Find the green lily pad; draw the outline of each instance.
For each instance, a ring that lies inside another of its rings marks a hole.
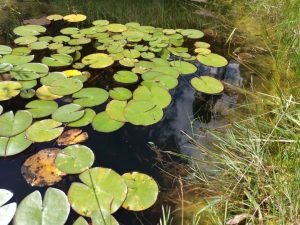
[[[79,177],[83,183],[73,182],[69,190],[68,195],[69,201],[73,209],[79,214],[84,216],[91,217],[94,212],[100,210],[109,214],[116,212],[121,206],[125,199],[127,194],[127,188],[125,183],[121,176],[114,171],[110,169],[97,167],[88,170],[82,173]]]
[[[125,101],[113,100],[109,102],[106,107],[106,112],[109,117],[113,120],[119,121],[121,122],[125,122],[127,121],[124,116],[124,110],[127,104],[127,102]]]
[[[70,45],[82,45],[87,44],[91,42],[91,39],[90,38],[86,38],[82,37],[82,38],[71,39],[68,43]]]
[[[145,174],[140,173],[136,172],[131,172],[133,173],[126,173],[122,175],[128,188],[128,193],[125,201],[122,206],[126,209],[134,211],[141,211],[149,208],[156,202],[158,194],[159,189],[157,184],[153,178]]]
[[[5,73],[10,71],[13,67],[14,66],[8,63],[0,63],[0,73]]]
[[[82,63],[86,65],[88,65],[92,68],[98,69],[105,68],[111,66],[114,62],[114,61],[111,57],[106,54],[102,53],[97,53],[86,56],[82,59]]]
[[[53,21],[58,21],[63,19],[63,16],[58,14],[52,14],[54,15],[50,15],[46,17],[48,20]]]
[[[217,94],[221,93],[224,89],[223,83],[213,77],[207,76],[202,76],[198,78],[196,78],[196,77],[191,80],[191,83],[194,88],[198,91],[202,92],[206,94]]]
[[[91,88],[86,88],[82,89],[78,92],[74,94],[73,95],[72,97],[76,99],[72,101],[74,102],[74,103],[82,106],[83,107],[91,107],[95,106],[100,105],[106,101],[108,99],[109,95],[107,91],[103,89],[99,88],[95,88],[89,87]]]
[[[65,148],[57,155],[55,162],[56,167],[61,171],[68,174],[78,174],[83,172],[88,169],[93,165],[94,161],[94,155],[93,151],[89,148],[83,145],[73,145]]]
[[[134,91],[133,95],[133,99],[136,100],[141,100],[152,101],[158,106],[161,108],[166,108],[171,102],[171,96],[168,91],[167,92],[164,88],[157,86],[153,86],[149,88],[148,88],[145,86],[140,86]]]
[[[19,82],[13,81],[1,81],[0,84],[0,101],[3,101],[8,100],[18,95],[20,92],[22,88],[22,86]]]
[[[106,26],[107,30],[111,32],[118,33],[119,33],[123,32],[127,30],[127,27],[125,25],[121,24],[110,24]]]
[[[100,213],[100,209],[99,211],[95,211],[91,216],[93,225],[119,225],[118,221],[109,213],[105,212],[105,211]]]
[[[0,59],[0,63],[8,63],[14,65],[19,65],[31,62],[34,58],[34,55],[23,56],[19,55],[5,55],[1,58]]]
[[[68,95],[72,94],[82,89],[83,85],[81,81],[77,79],[74,79],[68,78],[62,73],[56,72],[52,72],[54,73],[49,73],[49,75],[45,77],[41,78],[41,80],[40,80],[42,84],[48,86],[49,90],[52,94],[61,96]]]
[[[124,51],[124,48],[122,46],[118,45],[114,44],[116,45],[111,45],[111,46],[107,48],[107,51],[112,54],[120,53]]]
[[[9,137],[0,137],[0,156],[10,156],[18,154],[22,152],[28,148],[32,143],[29,139],[28,141],[25,135],[25,132],[23,132],[15,136]],[[1,219],[1,215],[0,217]]]
[[[67,126],[72,127],[81,127],[89,125],[93,120],[96,115],[95,111],[91,109],[87,108],[88,109],[85,109],[83,117],[78,120],[75,121],[67,124],[69,125]]]
[[[122,122],[111,119],[107,113],[108,112],[101,112],[95,116],[93,120],[92,125],[95,130],[99,132],[109,133],[117,130],[121,128],[124,124],[124,122]]]
[[[30,102],[25,106],[27,108],[27,112],[28,111],[32,114],[33,118],[41,118],[46,117],[50,115],[58,108],[58,104],[54,101],[39,100],[35,100]]]
[[[68,36],[64,35],[57,35],[59,36],[55,36],[53,39],[53,42],[58,43],[64,43],[65,42],[66,43],[70,41],[72,39]]]
[[[142,52],[141,55],[142,58],[146,59],[150,59],[155,58],[155,54],[151,52]]]
[[[52,43],[48,45],[48,48],[51,50],[56,50],[63,47],[63,44],[61,43]]]
[[[17,35],[20,36],[36,36],[41,34],[42,33],[46,32],[46,28],[42,26],[38,25],[25,25],[17,27],[12,31]]]
[[[64,129],[63,127],[59,127],[63,124],[61,123],[51,119],[45,119],[47,120],[43,120],[36,122],[27,129],[26,134],[27,139],[32,141],[35,142],[46,142],[55,139],[61,135]]]
[[[28,45],[37,41],[38,39],[37,37],[33,36],[26,36],[24,37],[20,37],[15,39],[14,42],[15,44],[20,45]]]
[[[11,111],[5,113],[0,116],[0,136],[7,137],[9,137],[14,136],[23,132],[24,131],[31,125],[32,121],[32,114],[25,110],[20,110],[15,113],[15,114]]]
[[[137,82],[139,78],[138,77],[135,73],[128,71],[118,71],[117,73],[113,75],[114,80],[118,82],[128,84]]]
[[[85,15],[81,14],[69,14],[71,15],[67,15],[63,17],[64,20],[68,22],[74,23],[81,22],[85,20],[86,20],[87,17]]]
[[[185,29],[187,30],[182,30],[181,33],[182,35],[186,36],[191,39],[199,39],[203,37],[204,35],[204,33],[202,31],[193,29]]]
[[[122,101],[130,99],[132,96],[132,94],[130,90],[122,87],[116,87],[109,91],[109,93],[110,97],[116,100],[118,100]]]
[[[61,67],[71,65],[73,61],[73,59],[70,55],[64,54],[52,54],[51,57],[45,57],[42,59],[42,63],[47,65],[51,67]]]
[[[13,218],[16,211],[17,206],[16,202],[5,205],[3,204],[7,203],[13,196],[13,193],[5,189],[0,189],[0,217],[1,225],[8,225]]]
[[[21,91],[20,96],[21,98],[28,99],[33,98],[35,95],[35,90],[33,89],[27,89],[29,90],[25,90]]]
[[[65,35],[70,35],[79,33],[80,30],[76,27],[66,27],[68,28],[64,28],[60,30],[60,34],[61,33]]]
[[[194,45],[196,48],[209,48],[210,46],[210,44],[205,42],[195,42]]]
[[[39,42],[35,42],[31,43],[28,45],[29,49],[34,50],[40,50],[47,49],[49,44],[49,43],[45,41],[37,41]]]
[[[13,55],[24,56],[28,55],[32,52],[31,51],[28,47],[17,47],[15,48],[14,48],[11,54]]]
[[[0,115],[1,115],[3,111],[3,108],[0,104]]]
[[[74,225],[90,225],[88,223],[83,217],[79,217],[73,224]]]
[[[152,70],[147,72],[146,72],[142,74],[142,79],[145,80],[151,80],[155,78],[156,77],[164,75],[165,74],[159,73],[161,72],[153,71]]]
[[[37,84],[37,80],[30,80],[28,81],[18,81],[22,86],[22,90],[21,88],[22,92],[24,90],[28,90],[34,88]]]
[[[36,90],[36,95],[39,99],[44,100],[53,100],[58,99],[64,97],[62,96],[56,95],[52,93],[49,91],[50,87],[44,85],[42,86]]]
[[[182,61],[172,61],[171,64],[173,66],[177,68],[177,69],[180,73],[182,75],[192,74],[196,72],[197,71],[197,67],[194,65],[188,62]]]
[[[12,48],[8,46],[4,45],[0,45],[0,55],[6,55],[11,53],[12,52]]]
[[[64,105],[60,107],[55,111],[54,111],[52,115],[52,119],[56,120],[56,121],[65,123],[72,122],[78,120],[83,117],[84,113],[84,111],[80,105],[71,103],[71,104]]]
[[[157,76],[149,80],[146,80],[141,83],[142,85],[147,87],[150,88],[153,86],[159,86],[164,88],[168,90],[170,90],[174,88],[178,85],[178,80],[174,77],[166,75],[160,75],[162,76]]]
[[[57,49],[57,53],[62,54],[71,54],[75,52],[76,50],[74,47],[70,46],[63,46]]]
[[[24,64],[15,66],[10,72],[10,73],[14,79],[19,80],[34,80],[47,75],[49,70],[48,66],[40,63],[26,63]]]
[[[119,60],[119,62],[122,66],[129,67],[133,67],[136,65],[134,64],[138,62],[138,61],[137,59],[129,58],[123,58]]]
[[[127,121],[135,125],[141,125],[146,126],[151,125],[160,121],[163,117],[163,110],[152,101],[136,100],[130,100],[132,101],[128,102],[127,106],[124,111],[124,114]]]
[[[207,48],[196,48],[194,51],[194,52],[199,54],[202,55],[207,55],[211,53],[211,50]]]
[[[53,39],[53,37],[51,36],[42,36],[38,38],[38,41],[44,41],[48,43],[52,41]]]
[[[224,57],[217,54],[212,53],[210,54],[204,55],[200,55],[200,53],[197,57],[197,60],[201,63],[207,66],[214,67],[223,67],[227,65],[228,63],[228,61]]]
[[[123,51],[123,54],[126,58],[135,59],[140,57],[140,52],[136,50],[132,49],[127,49]]]
[[[63,191],[53,188],[48,188],[46,192],[44,197],[44,201],[42,201],[42,197],[39,191],[35,191],[24,198],[19,205],[16,212],[14,220],[14,225],[20,225],[27,224],[36,225],[40,224],[47,225],[64,225],[67,220],[70,210],[70,205],[68,201],[67,197]]]
[[[107,20],[96,20],[91,23],[96,26],[98,25],[101,26],[105,26],[109,24],[109,21]]]
[[[175,78],[178,78],[179,76],[180,75],[178,70],[176,69],[178,68],[166,66],[158,66],[160,67],[156,67],[151,70],[151,71],[158,72],[162,73],[163,75],[167,75],[171,76]]]

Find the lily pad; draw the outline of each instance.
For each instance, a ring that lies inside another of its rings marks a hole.
[[[108,99],[109,95],[107,91],[103,89],[99,88],[95,88],[89,87],[91,88],[86,88],[82,89],[78,92],[72,95],[74,96],[71,97],[75,98],[73,101],[74,103],[82,106],[83,107],[91,107],[95,106],[100,105],[106,101]]]
[[[19,80],[35,80],[39,78],[47,75],[49,70],[48,66],[40,63],[27,63],[25,64],[19,65],[14,67],[11,71],[10,73],[14,79]]]
[[[45,57],[42,59],[42,63],[47,65],[51,67],[61,67],[71,65],[73,61],[73,59],[70,55],[64,54],[52,54],[51,57]]]
[[[90,225],[88,223],[83,217],[79,217],[73,224],[74,225]]]
[[[39,100],[35,100],[30,102],[25,106],[27,108],[27,112],[28,111],[32,114],[33,118],[41,118],[46,117],[50,115],[58,108],[58,104],[54,101]]]
[[[127,27],[125,25],[121,24],[110,24],[106,26],[107,30],[111,32],[118,33],[119,33],[123,32],[127,30]]]
[[[14,65],[19,65],[31,62],[34,58],[34,55],[25,55],[27,56],[19,55],[5,55],[1,58],[0,59],[0,63],[8,63]]]
[[[116,212],[121,206],[125,199],[127,194],[127,188],[125,183],[121,176],[114,171],[106,168],[97,167],[88,170],[83,173],[79,176],[80,180],[84,183],[73,182],[68,192],[68,197],[71,205],[74,210],[79,214],[84,216],[91,217],[94,212],[100,210],[109,214]]]
[[[64,47],[59,47],[61,48],[57,49],[57,53],[62,54],[71,54],[77,51],[76,50],[74,47],[70,46],[62,46]]]
[[[109,24],[109,21],[107,20],[96,20],[91,23],[96,26],[98,25],[101,26],[105,26]]]
[[[1,115],[3,111],[3,108],[0,104],[0,115]]]
[[[182,61],[172,61],[171,64],[173,66],[177,68],[177,69],[180,73],[182,75],[192,74],[196,72],[197,71],[197,67],[194,65],[188,62]]]
[[[117,73],[113,75],[114,80],[116,80],[118,82],[127,84],[134,83],[138,81],[138,77],[135,73],[128,71],[118,71]]]
[[[48,20],[53,21],[58,21],[63,19],[63,16],[58,14],[52,14],[54,15],[50,15],[46,17]]]
[[[88,139],[88,135],[87,132],[83,132],[82,130],[78,129],[71,129],[66,131],[57,139],[57,143],[59,146],[64,145],[71,145],[81,143],[87,140]]]
[[[138,61],[137,59],[129,58],[123,58],[119,60],[119,62],[122,66],[129,67],[133,67],[136,65],[134,64],[138,62]]]
[[[22,88],[22,86],[19,82],[13,81],[1,81],[0,84],[0,101],[3,101],[8,100],[18,95],[20,92]]]
[[[8,225],[13,218],[16,211],[17,206],[16,202],[5,205],[3,204],[7,203],[13,196],[13,193],[5,189],[0,189],[0,217],[1,225]]]
[[[21,98],[28,99],[33,98],[35,95],[35,90],[33,89],[27,89],[29,90],[25,90],[21,91],[20,96]]]
[[[130,90],[126,88],[120,87],[116,87],[109,91],[109,93],[110,97],[116,100],[118,100],[122,101],[130,99],[132,96],[132,94]]]
[[[119,225],[118,221],[109,213],[105,212],[105,211],[100,213],[100,209],[99,211],[95,211],[91,216],[93,225]]]
[[[10,156],[18,154],[22,152],[28,148],[32,143],[32,142],[26,139],[25,132],[24,132],[15,136],[9,137],[0,137],[0,156]]]
[[[53,94],[49,91],[50,87],[44,85],[42,86],[36,90],[36,95],[39,99],[46,100],[53,100],[58,99],[64,97],[62,96]]]
[[[82,63],[86,65],[88,65],[92,68],[98,69],[105,68],[111,66],[114,62],[114,61],[111,57],[106,54],[102,53],[97,53],[86,56],[82,59]]]
[[[55,36],[53,39],[53,42],[58,43],[64,43],[65,42],[66,43],[72,39],[68,36],[64,35],[57,35],[59,36]]]
[[[80,30],[76,27],[66,27],[68,28],[64,28],[60,30],[60,33],[67,35],[70,35],[79,33]]]
[[[140,173],[136,172],[131,172],[133,173],[126,173],[122,175],[128,188],[128,193],[125,201],[122,206],[126,209],[134,211],[141,211],[149,208],[156,202],[158,194],[159,189],[157,184],[153,178],[145,174]]]
[[[27,183],[33,186],[43,187],[46,186],[50,186],[62,180],[62,176],[65,176],[66,174],[62,172],[56,167],[55,162],[57,155],[60,151],[60,149],[54,148],[49,148],[40,151],[26,159],[26,160],[22,166],[21,172]]]
[[[106,112],[111,119],[122,122],[126,122],[127,121],[124,116],[124,110],[127,104],[127,102],[125,101],[113,100],[109,102],[106,107]]]
[[[26,134],[27,139],[28,139],[34,142],[46,142],[55,139],[61,135],[64,129],[63,127],[59,127],[63,124],[61,123],[51,119],[45,119],[47,120],[43,120],[36,122],[27,129]]]
[[[127,106],[124,111],[125,119],[126,117],[127,121],[135,125],[141,125],[146,126],[151,125],[160,121],[163,117],[163,110],[152,101],[136,100],[130,100],[132,101],[128,102]]]
[[[93,165],[94,161],[94,155],[93,151],[89,148],[83,145],[74,145],[67,147],[60,152],[57,156],[55,162],[56,165],[59,170],[65,173],[70,174],[78,174],[83,172],[88,169]]]
[[[31,113],[25,110],[20,110],[15,113],[15,114],[11,111],[5,113],[0,116],[0,136],[5,137],[9,137],[14,136],[23,132],[24,131],[31,125],[32,121],[32,117]]]
[[[178,80],[174,77],[166,75],[160,75],[162,76],[157,76],[149,80],[144,81],[141,83],[142,85],[147,87],[150,88],[153,86],[159,86],[164,88],[168,90],[170,90],[174,88],[178,85]]]
[[[63,17],[64,20],[68,22],[74,23],[78,22],[82,22],[82,21],[86,20],[87,17],[85,15],[79,14],[69,14],[71,15],[67,15]]]
[[[28,45],[37,41],[39,39],[35,36],[27,36],[23,37],[20,37],[15,39],[14,42],[15,44],[20,45]]]
[[[42,26],[38,25],[25,25],[17,27],[12,31],[17,35],[22,36],[36,36],[41,34],[42,33],[46,32],[46,28]]]
[[[28,45],[29,49],[34,50],[40,50],[47,49],[49,44],[49,43],[45,41],[37,41],[39,42],[35,42],[31,43]]]
[[[121,128],[124,124],[124,122],[122,122],[111,119],[107,113],[108,112],[101,112],[94,117],[92,124],[93,127],[96,131],[101,132],[108,133],[113,132]]]
[[[24,198],[18,206],[14,220],[14,225],[21,225],[25,224],[36,225],[63,225],[67,220],[70,210],[70,205],[68,201],[67,197],[63,191],[53,188],[48,188],[46,192],[44,198],[44,202],[39,191],[35,191]]]
[[[31,50],[27,47],[17,47],[15,48],[14,48],[11,54],[14,55],[25,56],[30,54],[31,52]]]
[[[91,40],[92,39],[83,37],[81,38],[71,39],[68,43],[68,44],[73,46],[74,45],[83,45],[87,44],[91,42]]]
[[[64,105],[60,107],[55,111],[54,111],[52,115],[52,119],[56,120],[56,121],[65,123],[72,122],[73,122],[83,117],[84,113],[84,111],[80,105],[71,103],[71,104]]]
[[[199,39],[203,37],[204,35],[204,33],[202,31],[193,29],[185,29],[187,30],[182,30],[181,33],[182,35],[186,36],[191,39]]]
[[[135,59],[140,57],[140,52],[136,50],[132,49],[127,49],[123,51],[123,54],[126,58]]]
[[[28,90],[34,88],[37,84],[37,80],[30,80],[28,81],[18,81],[22,86],[22,90],[21,88],[22,92],[24,90]]]
[[[228,63],[228,61],[224,57],[214,53],[210,53],[212,54],[202,55],[199,54],[197,57],[197,60],[201,63],[207,66],[214,67],[223,67],[227,65]]]
[[[13,67],[14,66],[8,63],[0,63],[0,74],[3,73],[10,71]]]
[[[166,108],[171,102],[171,96],[168,91],[167,92],[164,88],[157,86],[153,86],[149,88],[148,88],[144,86],[140,86],[134,91],[133,95],[133,99],[136,100],[141,100],[152,101],[158,106],[161,108]]]
[[[213,77],[207,76],[202,76],[198,78],[196,78],[196,77],[191,80],[191,83],[194,88],[198,91],[202,92],[206,94],[217,94],[221,93],[224,89],[223,83]]]
[[[4,45],[0,45],[0,55],[6,55],[11,53],[12,52],[12,48],[8,46]]]
[[[89,109],[85,109],[83,117],[80,118],[80,119],[70,123],[68,123],[69,128],[70,127],[81,127],[89,125],[93,120],[96,115],[97,114],[93,111],[95,110]]]

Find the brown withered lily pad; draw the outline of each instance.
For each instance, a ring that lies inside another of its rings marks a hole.
[[[84,142],[85,141],[88,139],[88,133],[83,131],[79,129],[71,129],[66,131],[58,138],[57,142],[59,146],[64,145],[64,146],[71,145]]]
[[[28,158],[24,163],[21,169],[21,172],[27,183],[31,185],[32,186],[44,187],[45,186],[50,186],[60,181],[61,181],[62,177],[66,175],[66,174],[60,171],[55,165],[55,160],[57,155],[60,151],[60,149],[56,148],[50,148],[39,151],[38,153],[37,153]]]
[[[51,23],[51,21],[47,20],[47,18],[46,17],[42,17],[37,19],[31,19],[25,20],[24,19],[23,24],[28,25],[28,24],[31,25],[47,25]]]

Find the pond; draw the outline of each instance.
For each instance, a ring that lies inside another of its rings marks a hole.
[[[31,45],[35,58],[34,62],[42,62],[50,67],[50,72],[74,69],[71,63],[63,64],[68,60],[62,60],[62,66],[58,67],[54,59],[48,57],[57,49],[49,51],[47,42],[45,48],[39,45],[34,47],[35,41],[22,40],[23,32],[37,32],[41,27],[31,27],[27,30],[26,26],[12,32],[14,28],[22,25],[22,23],[43,25],[48,28],[46,33],[42,35],[53,36],[61,35],[60,30],[69,26],[84,29],[91,26],[93,21],[100,20],[101,28],[107,27],[99,33],[111,35],[115,33],[124,33],[123,25],[112,26],[108,28],[106,22],[127,24],[127,27],[145,25],[144,29],[152,29],[156,27],[166,28],[165,35],[181,34],[186,37],[183,44],[188,50],[179,47],[173,51],[167,59],[159,61],[159,67],[177,68],[183,76],[179,76],[173,87],[171,81],[165,82],[168,92],[163,88],[164,84],[160,80],[156,80],[160,85],[155,98],[158,104],[163,104],[162,109],[152,113],[149,123],[149,116],[134,111],[132,116],[129,111],[126,119],[132,123],[115,122],[111,125],[111,121],[99,116],[99,123],[81,127],[82,131],[88,133],[88,139],[81,144],[93,150],[95,157],[93,167],[99,167],[110,168],[120,174],[136,171],[151,176],[158,184],[160,191],[156,203],[150,208],[140,212],[133,212],[121,208],[114,215],[120,224],[157,224],[161,215],[161,206],[173,204],[164,199],[164,195],[173,189],[172,183],[165,178],[158,162],[156,153],[152,149],[153,145],[162,150],[169,150],[180,153],[190,154],[187,140],[183,132],[192,133],[194,127],[214,127],[225,121],[216,119],[216,115],[226,115],[229,108],[234,107],[237,102],[237,98],[226,91],[218,80],[235,85],[240,86],[242,81],[239,65],[236,61],[230,60],[222,44],[210,36],[202,37],[202,33],[194,30],[203,27],[209,18],[196,16],[192,13],[197,9],[192,1],[143,1],[107,1],[75,0],[73,1],[7,1],[1,6],[4,13],[0,21],[3,34],[0,40],[0,45],[8,45],[15,48],[14,39],[18,36],[22,37],[17,42]],[[104,100],[98,99],[91,101],[101,101],[91,106],[97,114],[106,111],[108,91],[118,87],[125,87],[133,93],[141,82],[136,80],[132,75],[127,73],[116,75],[117,71],[128,71],[133,68],[126,62],[119,61],[116,48],[123,48],[133,49],[137,42],[147,44],[135,36],[131,41],[131,45],[125,46],[117,45],[112,51],[118,64],[110,67],[112,63],[102,64],[107,61],[108,54],[96,55],[101,58],[100,63],[92,57],[82,61],[85,65],[77,64],[81,71],[87,71],[90,77],[86,79],[85,75],[79,74],[85,89],[95,87],[106,91],[102,93]],[[40,191],[43,196],[48,187],[33,187],[27,183],[21,172],[22,165],[31,156],[43,149],[52,148],[62,148],[54,137],[49,141],[33,144],[20,154],[0,158],[0,188],[10,190],[14,195],[11,201],[20,203],[23,198],[36,190]],[[63,93],[61,98],[53,98],[59,107],[70,104],[73,100],[81,97],[73,95],[81,89],[69,92],[67,85],[71,89],[76,89],[73,78],[64,78],[64,75],[53,73],[43,78],[40,71],[37,78],[42,77],[37,87],[42,85],[50,86],[55,89],[59,82],[65,82],[55,94]],[[77,43],[57,54],[63,57],[65,53],[80,58],[88,57],[97,52],[105,52],[107,48],[102,49],[105,43],[103,37],[100,42],[91,41]],[[197,47],[193,44],[201,39],[201,43],[210,43],[210,50],[214,53],[225,56],[229,61],[224,63],[223,57],[218,60],[213,59],[215,66],[211,66],[204,60],[189,59]],[[3,107],[3,112],[24,110],[29,102],[39,99],[35,96],[26,99],[25,92],[23,98],[17,97],[6,99],[0,102]],[[46,21],[45,16],[53,14],[59,14],[66,15],[71,13],[81,13],[88,17],[81,23],[54,21]],[[80,182],[78,175],[68,175],[52,186],[67,193],[72,182]],[[71,114],[57,111],[57,117],[52,114],[52,118],[63,123],[73,122],[81,117],[70,121]],[[133,51],[128,51],[126,57],[136,64],[138,60],[142,61],[139,51],[135,58]],[[66,224],[73,224],[79,215],[72,210]],[[216,82],[212,87],[208,87],[199,81],[198,76],[209,79],[203,83]],[[144,60],[150,60],[157,53],[154,47],[152,53],[143,55]],[[19,68],[13,77],[17,80],[23,80],[15,77],[22,76],[23,68]],[[144,86],[147,93],[155,85],[146,82]],[[100,34],[91,30],[85,30],[86,36]],[[86,106],[88,99],[85,93],[80,105]],[[152,112],[154,106],[147,102],[146,107]],[[1,79],[4,83],[8,79],[2,72]],[[118,106],[112,107],[115,113],[119,116]],[[113,128],[101,126],[108,121]],[[12,59],[11,63],[17,67],[19,63]],[[115,41],[123,41],[122,37],[116,37]],[[33,141],[38,142],[39,138],[33,136]],[[181,65],[187,60],[186,69]],[[72,47],[83,45],[83,49]],[[173,30],[178,28],[191,30]],[[61,44],[65,40],[53,43]],[[143,73],[145,82],[148,78]],[[67,31],[65,35],[73,35]],[[78,112],[82,108],[73,110]],[[68,112],[74,109],[67,108]],[[48,119],[50,114],[45,113]],[[29,68],[24,68],[27,73]],[[101,91],[96,93],[101,96]],[[93,95],[91,91],[87,95]],[[70,126],[64,129],[69,130]],[[127,22],[136,22],[131,24]]]

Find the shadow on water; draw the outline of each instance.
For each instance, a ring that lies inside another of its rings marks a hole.
[[[91,148],[95,153],[96,159],[94,166],[98,166],[112,168],[120,174],[131,171],[138,171],[151,175],[158,181],[161,191],[157,204],[144,212],[136,213],[120,210],[114,215],[121,224],[129,225],[146,224],[157,224],[161,214],[161,205],[170,203],[164,200],[163,195],[170,190],[171,186],[165,179],[157,165],[156,156],[154,152],[150,150],[149,143],[153,143],[162,150],[170,150],[183,153],[189,153],[187,139],[181,132],[192,133],[191,125],[193,121],[199,127],[206,127],[213,126],[217,112],[215,106],[219,104],[219,111],[223,111],[236,105],[236,99],[226,94],[212,97],[196,93],[190,85],[190,79],[196,76],[209,74],[233,84],[240,85],[241,81],[238,62],[231,61],[227,67],[222,69],[212,69],[196,63],[198,70],[195,74],[181,77],[177,88],[171,91],[173,101],[165,111],[164,119],[157,124],[147,127],[135,126],[127,124],[118,131],[108,134],[95,132],[90,125],[82,129],[88,132],[89,138],[84,144]],[[135,21],[155,26],[200,28],[197,19],[193,19],[186,7],[192,7],[185,0],[180,4],[176,1],[148,1],[143,0],[135,1],[101,1],[97,2],[88,0],[84,1],[55,1],[12,1],[12,6],[6,1],[8,7],[14,7],[21,12],[17,19],[27,19],[41,16],[55,12],[64,13],[75,11],[85,13],[91,20],[105,18],[115,22],[122,22]],[[13,201],[19,202],[28,194],[35,190],[39,190],[44,193],[46,189],[33,187],[27,184],[21,174],[22,163],[31,155],[44,148],[57,147],[56,142],[34,144],[23,153],[14,157],[0,158],[0,187],[11,190],[14,194]],[[113,86],[111,76],[114,71],[107,70],[103,72],[90,71],[95,78],[84,87],[93,86],[101,87],[107,90]],[[23,109],[27,101],[17,98],[3,104],[5,111]],[[53,186],[67,192],[71,182],[78,180],[77,176],[67,176],[59,183]],[[224,54],[222,47],[215,45],[211,50]],[[77,217],[73,211],[67,224],[71,224]],[[96,107],[95,111],[100,112],[105,109],[105,105]],[[35,13],[25,12],[25,4],[27,10],[35,7]],[[128,9],[132,14],[128,19]],[[210,44],[213,40],[207,40]],[[144,14],[145,10],[150,12]],[[14,22],[11,26],[15,26]]]

